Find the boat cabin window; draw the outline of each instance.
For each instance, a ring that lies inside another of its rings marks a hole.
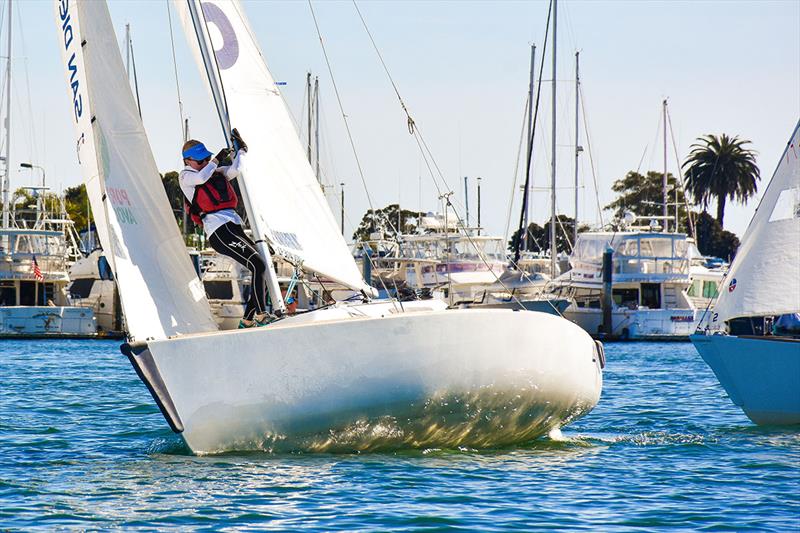
[[[578,260],[586,262],[598,262],[602,261],[602,257],[604,252],[609,245],[610,237],[601,236],[603,237],[597,238],[579,237],[576,253],[574,254]],[[634,239],[634,246],[636,243]]]
[[[20,306],[46,306],[48,300],[55,300],[54,287],[52,283],[40,283],[32,281],[20,281]]]
[[[2,282],[0,285],[0,306],[16,306],[16,290],[13,282]]]
[[[680,235],[661,234],[651,235],[646,234],[625,237],[615,245],[614,272],[620,274],[684,274],[688,272],[688,246],[684,236]]]
[[[19,305],[24,306],[36,306],[36,283],[31,281],[21,281],[20,286]]]
[[[233,294],[232,281],[228,280],[209,280],[203,282],[206,294],[208,299],[229,300],[233,298]]]
[[[762,336],[768,329],[765,324],[765,317],[741,317],[732,319],[728,322],[729,334],[738,336],[741,335],[749,335]]]
[[[691,284],[687,290],[686,294],[690,297],[697,297],[699,292],[699,287],[701,282],[698,280],[694,280]]]
[[[69,294],[71,298],[76,298],[83,299],[89,297],[94,283],[94,279],[88,278],[84,278],[80,279],[75,279],[71,284],[69,288]]]
[[[487,239],[458,239],[450,242],[450,253],[455,255],[458,259],[465,260],[482,260],[481,256],[488,260],[503,260],[505,251],[501,240]]]
[[[101,280],[112,280],[114,279],[112,270],[108,261],[105,256],[101,256],[98,260],[98,270]]]
[[[630,257],[635,257],[639,255],[638,244],[638,239],[625,239],[617,247],[617,253],[620,255]]]
[[[613,300],[618,307],[624,307],[630,309],[636,309],[639,305],[639,290],[635,288],[627,288],[623,289],[612,289]]]
[[[641,283],[641,306],[651,309],[661,309],[661,297],[660,284],[656,283]]]
[[[714,281],[703,281],[703,297],[710,298],[716,298],[718,295],[718,283]]]

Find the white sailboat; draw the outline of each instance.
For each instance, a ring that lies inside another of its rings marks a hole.
[[[800,160],[800,122],[798,122],[753,218],[742,239],[741,245],[723,284],[723,289],[709,318],[705,333],[693,335],[691,339],[700,354],[713,371],[733,402],[740,407],[751,420],[758,424],[800,424],[800,332],[782,332],[772,326],[778,317],[800,313]]]
[[[125,74],[105,2],[56,0],[56,19],[75,123],[80,160],[95,213],[104,212],[107,230],[100,235],[112,261],[129,330],[129,342],[122,347],[171,426],[195,453],[267,448],[358,449],[392,446],[492,446],[529,441],[586,414],[597,404],[602,386],[602,347],[576,326],[556,316],[507,310],[444,310],[444,303],[380,301],[344,302],[312,312],[285,317],[263,328],[218,331],[175,224]],[[279,91],[269,73],[238,2],[179,3],[198,33],[203,68],[207,68],[221,116],[235,124],[249,144],[241,178],[254,236],[302,269],[367,294],[371,291],[356,268],[304,154]],[[220,42],[209,39],[211,25]]]

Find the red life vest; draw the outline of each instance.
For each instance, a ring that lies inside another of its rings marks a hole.
[[[196,225],[201,226],[203,217],[208,214],[226,209],[235,209],[238,204],[238,198],[232,186],[225,176],[220,172],[214,172],[211,178],[204,183],[195,187],[195,192],[191,202],[184,200],[184,209],[190,215],[192,220]]]

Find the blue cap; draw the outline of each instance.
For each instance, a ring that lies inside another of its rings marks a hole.
[[[197,161],[202,161],[209,158],[213,155],[202,143],[200,143],[189,148],[182,153],[184,159],[189,159]]]

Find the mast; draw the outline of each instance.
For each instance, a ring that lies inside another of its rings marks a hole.
[[[342,235],[344,235],[345,229],[345,200],[345,193],[344,189],[345,183],[341,181],[340,185],[341,191],[340,213],[341,223],[341,227]]]
[[[320,170],[320,145],[319,141],[320,136],[319,117],[319,78],[315,76],[314,93],[314,102],[315,124],[315,173],[318,181],[322,187],[322,184]],[[324,186],[323,191],[324,193]]]
[[[8,228],[10,224],[9,217],[9,205],[10,169],[10,153],[11,103],[12,84],[11,80],[12,66],[12,0],[8,0],[8,32],[7,61],[6,114],[5,127],[6,139],[5,166],[3,180],[3,205],[2,222],[3,228]]]
[[[524,237],[523,242],[524,250],[528,250],[530,215],[529,181],[528,179],[532,162],[533,138],[533,131],[532,127],[533,117],[533,102],[535,67],[535,54],[536,46],[532,43],[531,50],[531,59],[529,77],[529,89],[528,122],[527,126],[528,130],[528,146],[526,159],[527,163],[525,191],[523,195],[524,227]]]
[[[130,41],[130,24],[126,22],[125,27],[125,37],[126,59],[126,73],[129,81],[130,79],[130,56],[131,52]]]
[[[470,225],[469,206],[468,183],[468,177],[464,175],[464,189],[465,205],[465,209],[466,227],[468,228]]]
[[[480,237],[481,229],[481,177],[477,177],[477,233]]]
[[[552,167],[551,178],[551,213],[550,236],[551,270],[551,275],[556,276],[556,256],[557,252],[556,239],[556,135],[556,93],[557,57],[557,0],[553,0],[553,30],[552,71],[552,78],[551,82],[552,92],[552,119],[551,160]]]
[[[533,95],[535,63],[535,53],[536,47],[534,43],[531,46],[531,62],[529,80],[528,124],[526,172],[525,184],[523,190],[523,198],[520,216],[520,221],[517,242],[512,266],[516,265],[520,258],[520,251],[523,245],[527,248],[529,218],[528,218],[530,186],[530,178],[533,148],[533,108],[534,104]]]
[[[312,154],[312,125],[313,103],[313,98],[311,80],[311,72],[307,72],[306,88],[308,116],[307,117],[307,156],[309,164],[313,165]]]
[[[130,51],[131,67],[132,65],[134,85],[136,98],[137,107],[140,119],[142,116],[141,105],[140,100],[138,84],[138,78],[136,69],[134,52],[133,48],[132,39],[130,36],[130,32],[128,32],[129,41],[128,46]]]
[[[574,217],[573,247],[577,241],[578,235],[579,180],[579,173],[578,160],[579,154],[582,149],[579,144],[579,92],[580,88],[579,73],[579,50],[575,54],[576,64],[575,91],[575,179],[574,202],[575,206]]]
[[[669,216],[668,209],[668,189],[667,166],[667,101],[666,97],[663,101],[663,150],[664,160],[663,183],[662,182],[663,190],[663,214],[664,226],[663,230],[665,233],[669,231],[668,221],[669,223],[668,216]]]
[[[206,25],[204,15],[198,10],[199,2],[195,0],[189,0],[188,5],[193,27],[198,40],[198,44],[216,107],[226,143],[229,143],[229,138],[232,130],[228,114],[226,97],[220,79],[216,56],[209,49],[204,29]],[[263,226],[263,221],[254,215],[255,211],[249,198],[245,179],[239,179],[238,183],[252,233],[259,254],[265,262],[267,283],[274,311],[279,315],[285,314],[286,306],[277,279],[277,275],[268,244],[264,239],[265,232]]]

